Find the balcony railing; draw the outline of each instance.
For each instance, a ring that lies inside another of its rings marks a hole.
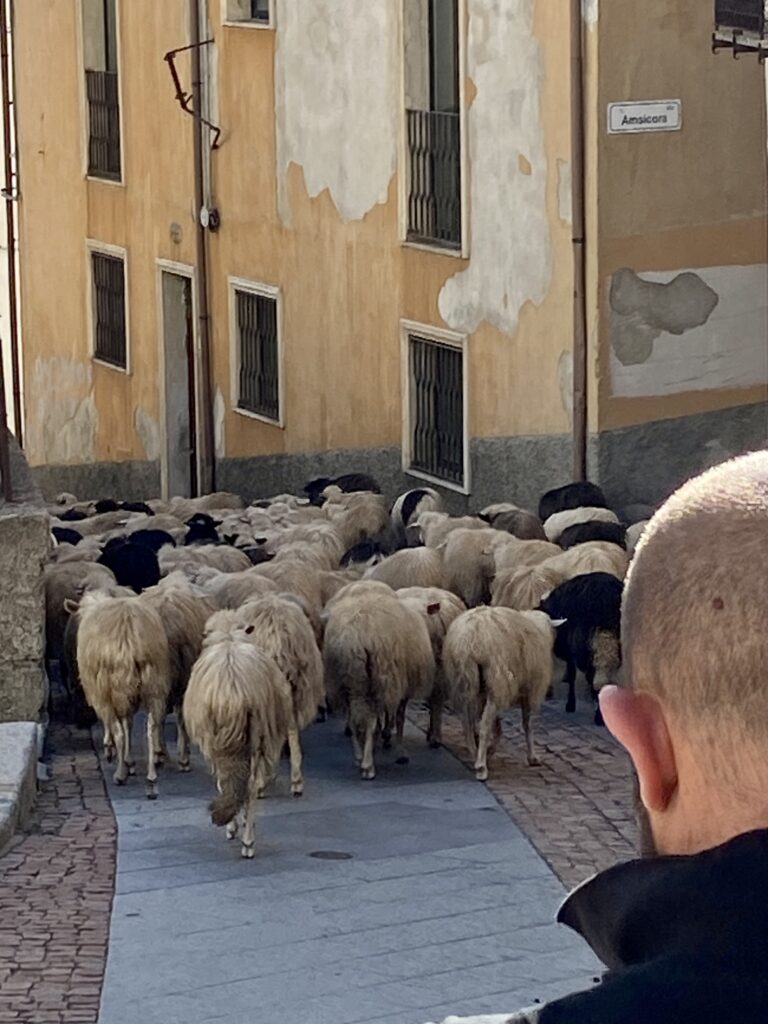
[[[408,215],[407,236],[409,240],[439,245],[448,248],[461,248],[461,183],[460,120],[458,114],[408,109],[406,113],[407,120],[408,176]]]
[[[88,175],[119,181],[121,174],[120,125],[118,77],[116,72],[85,70],[89,122]]]

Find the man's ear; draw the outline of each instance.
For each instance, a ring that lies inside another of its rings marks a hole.
[[[648,811],[663,812],[668,807],[677,787],[677,768],[674,749],[661,704],[653,696],[613,686],[606,686],[599,693],[600,706],[606,726],[631,757],[639,780],[642,802]]]

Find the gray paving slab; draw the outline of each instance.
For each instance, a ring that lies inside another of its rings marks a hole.
[[[411,763],[401,767],[383,755],[375,782],[361,782],[337,720],[313,727],[305,736],[305,797],[291,800],[285,764],[268,798],[260,806],[256,859],[246,862],[209,820],[205,807],[215,787],[199,759],[190,775],[163,770],[158,802],[146,802],[140,777],[110,791],[118,823],[118,879],[99,1024],[284,1024],[421,1024],[453,1014],[502,1013],[590,985],[599,967],[585,947],[552,921],[565,890],[490,794],[446,751],[430,751],[416,730],[406,736]],[[345,860],[320,860],[310,855],[321,850],[351,855]]]

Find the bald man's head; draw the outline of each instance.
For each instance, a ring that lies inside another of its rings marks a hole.
[[[768,452],[759,452],[726,463],[687,483],[665,504],[646,531],[631,567],[624,596],[622,635],[627,678],[634,690],[653,693],[680,722],[708,731],[733,729],[768,747]]]

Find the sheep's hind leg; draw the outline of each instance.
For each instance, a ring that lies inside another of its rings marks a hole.
[[[110,731],[114,739],[117,763],[113,778],[116,785],[124,785],[128,777],[129,772],[126,757],[127,735],[129,727],[126,719],[116,719],[112,724]]]
[[[136,772],[135,760],[132,755],[131,750],[131,746],[133,727],[133,715],[129,715],[126,720],[125,751],[125,757],[129,775],[134,776]]]
[[[595,671],[594,666],[590,666],[585,673],[589,691],[595,705],[594,724],[598,726],[604,726],[604,721],[600,707],[598,694],[594,687]]]
[[[157,789],[157,766],[156,759],[158,751],[156,750],[157,738],[157,725],[155,715],[149,711],[147,718],[147,770],[146,793],[147,799],[153,800],[157,798],[158,794]]]
[[[438,698],[433,695],[430,699],[429,705],[430,719],[429,729],[427,735],[427,741],[431,749],[439,749],[442,745],[442,720],[443,704],[442,699]]]
[[[114,734],[114,724],[105,724],[104,728],[103,745],[104,755],[108,763],[112,763],[116,755],[116,744]]]
[[[246,803],[243,815],[243,824],[241,842],[241,857],[248,859],[253,859],[255,855],[255,828],[256,804],[262,793],[261,784],[264,773],[263,758],[259,757],[255,773],[252,772]]]
[[[568,696],[566,706],[566,713],[574,713],[576,710],[576,694],[575,690],[576,676],[576,667],[574,662],[569,658],[567,662],[566,669],[565,680],[568,685]]]
[[[531,722],[531,711],[529,701],[527,697],[522,697],[520,701],[522,717],[522,722],[526,743],[528,764],[532,767],[538,766],[542,763],[535,753],[533,733]]]
[[[177,758],[178,770],[181,772],[188,772],[191,770],[190,761],[190,742],[188,733],[184,722],[182,706],[180,705],[176,707],[177,729]]]
[[[365,738],[361,764],[361,777],[365,780],[370,780],[374,779],[376,774],[373,755],[374,741],[374,737],[376,725],[376,717],[372,715],[367,718],[365,729]]]
[[[487,699],[480,722],[477,755],[474,767],[478,781],[486,781],[488,777],[487,759],[489,742],[492,734],[497,712],[496,706],[492,700]]]
[[[298,730],[294,728],[288,731],[288,742],[290,750],[291,778],[291,792],[294,797],[298,797],[302,796],[304,787],[302,771],[302,752]]]
[[[395,717],[396,727],[396,745],[397,755],[395,763],[399,765],[407,765],[410,759],[404,750],[403,742],[405,718],[407,705],[407,700],[402,700],[398,706]]]

